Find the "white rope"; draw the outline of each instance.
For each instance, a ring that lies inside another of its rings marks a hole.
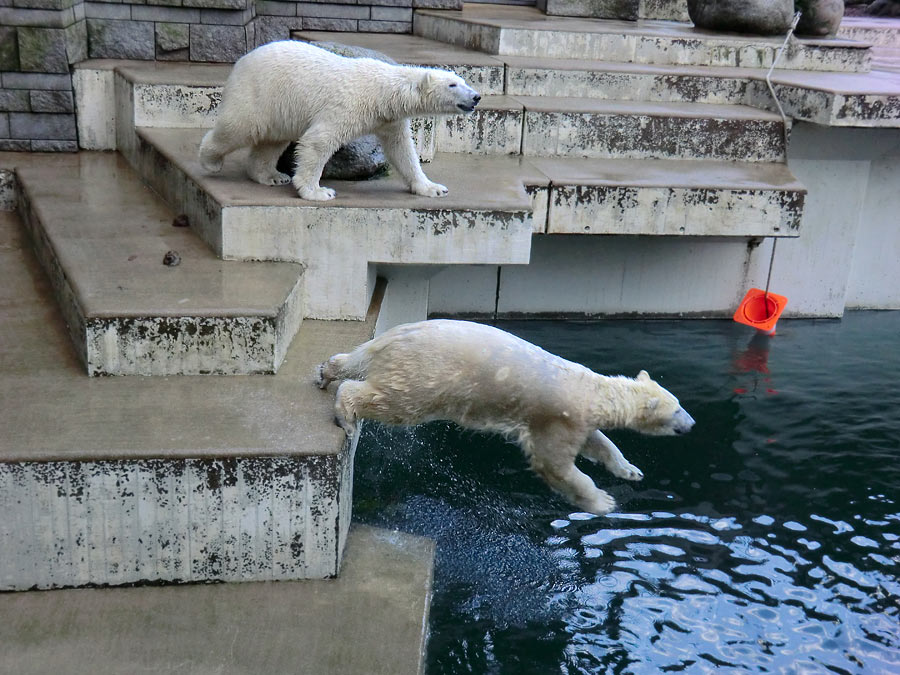
[[[775,58],[766,75],[765,80],[771,95],[775,103],[782,120],[783,126],[783,135],[785,152],[787,152],[789,137],[789,121],[779,101],[776,93],[771,81],[771,76],[779,61],[784,51],[787,47],[801,16],[801,12],[796,12],[786,35],[784,42],[778,51]],[[778,242],[778,238],[774,236],[766,284],[763,298],[767,297],[772,274],[774,260],[776,247]]]

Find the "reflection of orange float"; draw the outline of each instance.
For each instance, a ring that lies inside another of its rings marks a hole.
[[[761,331],[771,334],[775,334],[775,326],[787,303],[788,299],[784,296],[754,288],[751,288],[747,293],[739,305],[733,317],[734,321],[756,328]]]

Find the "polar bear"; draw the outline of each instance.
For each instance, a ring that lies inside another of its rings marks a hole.
[[[351,58],[340,56],[306,43],[291,40],[274,42],[258,47],[238,60],[227,80],[216,124],[203,138],[198,155],[203,168],[214,173],[221,170],[224,156],[239,148],[249,146],[248,177],[264,185],[280,185],[291,181],[291,177],[276,170],[276,161],[288,142],[297,140],[293,185],[301,198],[320,202],[335,198],[335,191],[319,184],[324,165],[334,152],[345,143],[372,132],[378,136],[387,158],[415,194],[431,197],[446,196],[447,188],[428,179],[420,167],[409,124],[410,116],[471,113],[480,100],[479,94],[453,73],[436,69],[389,64],[372,58]]]
[[[336,390],[335,421],[350,435],[355,433],[358,418],[368,418],[391,424],[410,425],[432,420],[450,420],[464,427],[502,433],[521,445],[534,471],[578,508],[594,514],[605,514],[615,507],[614,499],[574,465],[578,454],[602,463],[615,476],[629,480],[642,480],[643,475],[598,428],[627,428],[653,435],[686,434],[695,422],[676,398],[642,371],[634,378],[600,375],[578,364],[565,360],[504,331],[483,324],[451,320],[430,320],[397,326],[347,354],[336,354],[316,368],[315,383],[324,390],[331,381],[344,380]]]

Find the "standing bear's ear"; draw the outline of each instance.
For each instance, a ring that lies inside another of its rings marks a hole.
[[[426,70],[421,82],[420,87],[422,91],[427,91],[433,88],[435,84],[436,78],[436,73],[431,70]]]
[[[638,374],[636,380],[642,382],[648,382],[652,380],[646,370],[641,370]]]

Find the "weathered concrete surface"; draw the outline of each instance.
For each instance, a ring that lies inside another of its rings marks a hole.
[[[140,129],[133,159],[147,180],[172,202],[180,203],[206,241],[226,258],[299,261],[305,265],[306,316],[317,318],[359,318],[365,315],[371,291],[370,264],[487,264],[501,262],[519,264],[527,262],[532,230],[532,201],[511,165],[499,176],[494,165],[447,154],[426,167],[430,179],[449,185],[450,195],[439,200],[411,195],[397,177],[361,182],[325,181],[336,189],[339,197],[326,204],[313,204],[299,199],[291,186],[265,187],[244,177],[242,152],[229,156],[221,173],[209,177],[198,163],[197,152],[203,129]]]
[[[0,503],[5,517],[0,521],[0,589],[128,583],[142,581],[250,580],[333,576],[338,572],[350,515],[353,447],[333,422],[333,396],[312,386],[313,367],[338,350],[344,352],[372,336],[375,314],[363,322],[305,322],[278,375],[230,377],[85,378],[53,299],[50,284],[30,252],[13,213],[0,213],[0,421]]]
[[[345,564],[340,578],[334,580],[105,589],[90,589],[0,594],[0,671],[24,675],[52,673],[103,675],[148,672],[182,672],[233,675],[249,673],[314,673],[318,675],[415,675],[422,672],[431,589],[434,545],[427,539],[357,525],[349,534]]]
[[[413,35],[396,35],[386,36],[373,33],[342,33],[311,31],[297,31],[292,34],[292,38],[314,43],[334,41],[381,51],[399,63],[447,69],[461,76],[483,96],[504,94],[504,63],[497,57]]]
[[[566,59],[576,54],[585,59],[675,65],[735,66],[754,68],[769,68],[784,40],[779,37],[757,37],[720,34],[676,23],[640,20],[636,22],[547,16],[532,7],[469,4],[460,12],[440,12],[432,10],[419,10],[414,17],[413,32],[422,37],[440,40],[491,54]],[[864,72],[868,71],[870,57],[867,45],[834,38],[798,39],[785,52],[778,64],[779,68],[789,69]]]
[[[551,180],[547,234],[635,234],[723,236],[798,236],[806,190],[783,164],[741,163],[737,162],[650,160],[563,160],[552,158],[535,158],[531,162]]]
[[[188,228],[173,227],[174,214],[143,184],[120,156],[101,153],[82,153],[77,155],[41,156],[1,155],[0,163],[15,168],[21,188],[22,215],[34,242],[39,259],[48,271],[77,348],[90,375],[152,375],[275,372],[303,317],[302,268],[289,264],[238,264],[219,261]],[[162,262],[167,251],[177,251],[182,261],[177,267],[165,267]]]
[[[739,161],[781,162],[785,156],[782,119],[778,115],[750,107],[691,103],[663,103],[632,101],[608,101],[588,98],[550,99],[539,97],[516,97],[525,105],[525,121],[522,149],[525,156],[558,156],[592,158],[715,159]]]

